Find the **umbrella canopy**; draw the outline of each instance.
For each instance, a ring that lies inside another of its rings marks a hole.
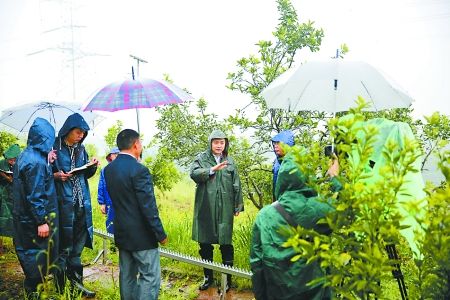
[[[104,87],[99,91],[95,95],[83,108],[84,111],[97,110],[114,112],[114,111],[138,108],[150,108],[163,105],[170,104],[180,103],[187,100],[193,99],[191,95],[184,91],[180,88],[168,82],[149,79],[138,79],[136,80],[126,80],[112,83]]]
[[[354,106],[359,95],[372,105],[367,110],[376,111],[386,109],[409,107],[413,100],[411,96],[386,75],[367,63],[363,62],[338,59],[334,59],[327,61],[309,61],[299,67],[288,70],[277,78],[260,93],[267,103],[268,108],[286,109],[292,111],[324,111],[333,113],[343,111],[347,111]]]
[[[40,117],[46,119],[55,127],[57,133],[64,123],[68,116],[72,115],[74,113],[78,113],[82,116],[92,129],[106,117],[90,112],[84,112],[80,110],[80,105],[69,103],[55,103],[43,101],[41,102],[36,102],[5,109],[0,117],[0,123],[5,125],[13,129],[19,133],[28,132],[35,118]]]

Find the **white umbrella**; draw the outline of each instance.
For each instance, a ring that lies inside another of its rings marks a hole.
[[[261,94],[269,108],[283,109],[293,111],[324,111],[333,113],[341,111],[347,111],[351,108],[356,106],[355,102],[359,95],[372,105],[368,110],[376,111],[386,109],[409,107],[413,100],[411,96],[386,75],[367,63],[363,62],[338,59],[333,59],[328,61],[313,61],[304,63],[300,67],[290,69],[277,78],[263,90]]]
[[[74,113],[79,113],[85,120],[92,129],[105,118],[97,113],[80,111],[80,105],[72,103],[54,103],[46,101],[35,102],[5,109],[0,117],[0,123],[13,129],[19,133],[28,132],[35,118],[40,117],[49,121],[54,126],[56,133],[61,128],[68,116]]]

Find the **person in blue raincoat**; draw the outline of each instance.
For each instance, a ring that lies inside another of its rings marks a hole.
[[[84,287],[82,280],[83,268],[81,261],[82,250],[86,247],[92,248],[93,234],[92,213],[91,200],[88,179],[94,175],[96,171],[98,163],[97,159],[93,158],[90,166],[79,172],[68,174],[72,169],[86,165],[89,161],[89,157],[83,144],[82,144],[87,135],[90,128],[84,119],[80,114],[76,113],[68,117],[60,130],[53,147],[59,152],[53,168],[60,213],[60,258],[61,272],[58,274],[57,279],[60,290],[64,287],[66,277],[70,282],[72,287],[78,290],[86,297],[95,297],[95,292],[91,291]]]
[[[273,190],[272,188],[273,201],[275,201],[275,188],[279,170],[283,159],[285,155],[284,151],[282,148],[281,144],[285,144],[289,146],[294,146],[295,141],[294,140],[294,133],[290,130],[283,130],[274,136],[271,140],[274,152],[276,157],[273,163],[272,174],[273,172]]]
[[[104,169],[102,169],[100,175],[98,187],[98,195],[97,199],[100,206],[101,212],[106,215],[106,229],[108,233],[114,234],[114,210],[112,205],[112,201],[109,194],[107,190],[106,183],[104,176]],[[115,147],[111,149],[105,159],[110,163],[117,157],[120,151],[118,147]]]
[[[52,151],[52,146],[55,139],[55,131],[48,121],[41,118],[36,118],[31,127],[28,136],[27,147],[18,158],[14,168],[13,194],[14,243],[17,256],[25,275],[24,286],[28,299],[38,299],[37,286],[44,281],[42,276],[55,269],[59,242],[57,233],[58,229],[58,206],[52,171],[50,164],[56,159],[55,151]]]

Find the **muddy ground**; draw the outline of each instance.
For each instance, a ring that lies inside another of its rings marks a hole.
[[[24,299],[22,289],[23,273],[19,263],[12,249],[6,247],[0,254],[0,300]],[[85,267],[84,272],[85,281],[90,283],[95,286],[100,286],[104,284],[110,286],[114,282],[118,286],[118,267],[111,264],[103,265],[100,262],[95,264]],[[226,294],[225,300],[250,300],[254,298],[251,291],[240,291],[233,289]],[[207,290],[199,292],[197,300],[217,300],[221,298],[215,286]],[[182,297],[188,294],[188,290],[192,290],[192,286],[199,285],[195,278],[187,281],[185,287],[176,287],[179,291],[171,291],[171,293]],[[162,275],[164,279],[162,283],[162,288],[171,289],[175,289],[175,281],[179,279],[174,276],[165,276],[165,271],[163,268]],[[94,299],[102,299],[101,296]]]

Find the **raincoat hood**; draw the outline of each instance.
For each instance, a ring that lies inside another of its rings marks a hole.
[[[16,158],[19,156],[20,152],[20,148],[18,144],[13,144],[5,151],[3,155],[5,159],[9,159]]]
[[[31,127],[30,128],[28,136],[27,145],[32,148],[39,150],[40,152],[47,153],[51,151],[55,138],[55,130],[51,124],[46,120],[42,118],[36,118]]]
[[[312,189],[306,186],[305,179],[303,175],[298,168],[291,154],[287,154],[282,166],[279,170],[277,183],[275,187],[275,196],[281,204],[283,201],[283,197],[280,197],[285,193],[296,193],[305,195],[315,196],[316,192]]]
[[[273,142],[281,142],[288,145],[292,147],[294,144],[294,133],[290,130],[284,130],[275,135],[271,140]],[[275,154],[276,156],[276,153]],[[278,158],[278,155],[277,156]]]
[[[87,123],[81,115],[77,113],[74,113],[67,118],[60,130],[58,134],[58,137],[61,143],[64,138],[71,130],[75,128],[79,128],[86,132],[86,133],[82,139],[80,140],[79,144],[81,144],[87,136],[90,129],[89,125]]]
[[[225,147],[223,151],[223,157],[227,157],[228,155],[229,142],[227,137],[225,134],[225,133],[220,130],[215,130],[209,135],[208,142],[209,142],[208,145],[210,153],[212,153],[212,147],[211,147],[213,138],[214,139],[225,139]]]

